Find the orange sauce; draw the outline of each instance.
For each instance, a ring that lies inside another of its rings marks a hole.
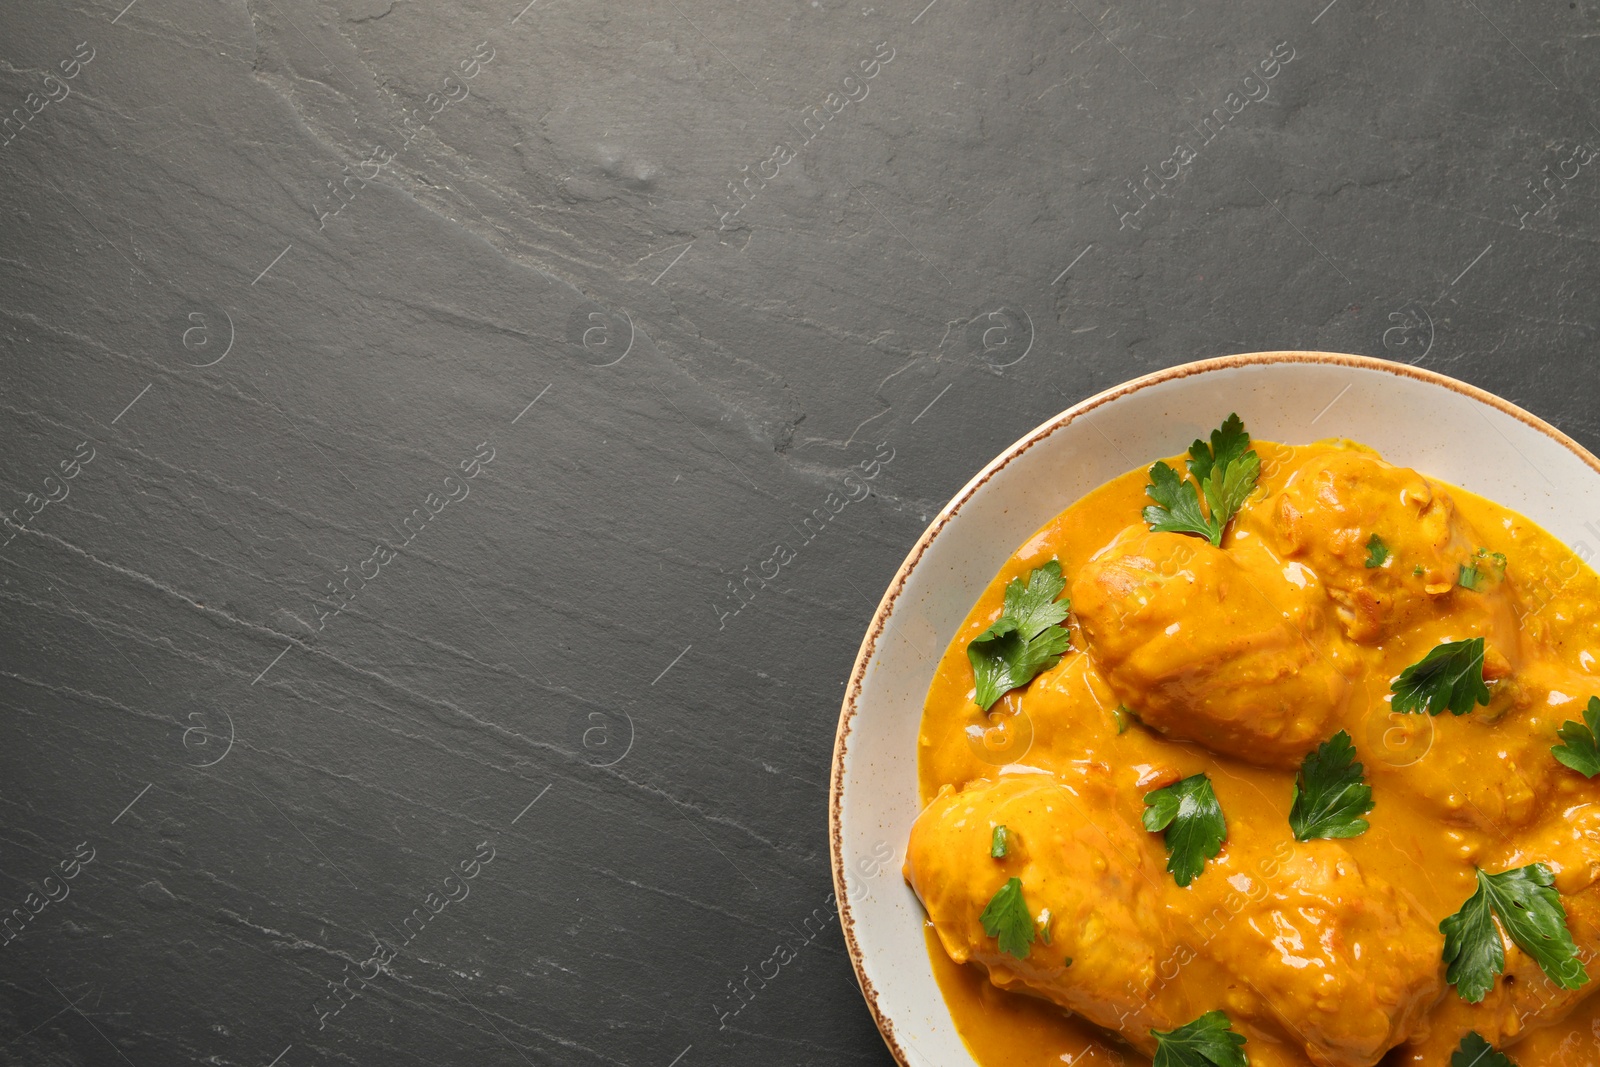
[[[1395,545],[1386,580],[1398,588],[1415,572],[1415,616],[1354,589],[1353,609],[1329,592],[1340,580],[1313,550],[1285,551],[1285,526],[1311,469],[1335,452],[1372,454],[1344,443],[1294,447],[1254,442],[1265,464],[1258,487],[1229,529],[1222,547],[1262,585],[1261,625],[1276,623],[1284,578],[1305,592],[1318,620],[1316,663],[1291,673],[1301,685],[1319,669],[1347,688],[1320,737],[1342,728],[1352,737],[1375,800],[1367,832],[1337,844],[1367,877],[1390,885],[1398,908],[1416,913],[1410,928],[1430,934],[1472,894],[1476,865],[1492,872],[1537,861],[1552,866],[1591,977],[1583,995],[1600,987],[1599,816],[1589,843],[1562,839],[1563,813],[1600,808],[1600,786],[1557,764],[1549,754],[1556,732],[1600,686],[1600,578],[1564,545],[1520,515],[1458,488],[1426,482],[1453,509],[1452,530],[1470,530],[1472,560],[1488,578],[1478,590],[1459,589],[1451,549],[1407,542],[1404,524],[1418,505],[1377,495],[1365,502]],[[919,772],[922,801],[1022,769],[1070,780],[1087,765],[1148,778],[1208,773],[1229,824],[1229,842],[1195,884],[1213,895],[1186,912],[1202,895],[1162,885],[1166,911],[1192,928],[1227,888],[1216,880],[1250,876],[1283,841],[1294,844],[1287,822],[1298,756],[1274,757],[1271,743],[1235,745],[1229,754],[1154,729],[1117,707],[1139,707],[1148,693],[1130,693],[1077,616],[1069,620],[1073,646],[1060,663],[982,713],[975,705],[967,645],[1000,614],[1006,584],[1057,558],[1074,601],[1089,603],[1088,578],[1113,543],[1140,522],[1148,477],[1143,467],[1112,480],[1065,509],[1020,546],[980,596],[945,652],[928,691],[920,733]],[[1117,1036],[1044,999],[1075,972],[990,981],[997,954],[982,955],[983,933],[928,923],[927,940],[936,978],[968,1049],[983,1067],[1073,1064],[1149,1064],[1149,1059]],[[1600,1063],[1600,1001],[1572,996],[1558,1009],[1522,1011],[1514,1023],[1465,1014],[1441,962],[1400,1038],[1409,1042],[1365,1063],[1447,1064],[1460,1027],[1470,1022],[1522,1067],[1564,1067]],[[1487,634],[1495,698],[1466,716],[1394,715],[1385,703],[1392,678],[1440,641],[1470,636]],[[1205,936],[1200,961],[1156,982],[1183,1004],[1202,1004],[1224,972],[1207,958],[1242,930],[1242,921]],[[911,880],[993,878],[987,854],[952,856],[917,851],[915,833],[906,872]],[[1260,1036],[1245,1047],[1253,1065],[1312,1065],[1295,1043]],[[1139,807],[1139,791],[1128,786],[1091,815],[1115,820],[1112,805]],[[972,962],[955,963],[947,946],[971,942]],[[1072,931],[1064,931],[1054,950],[1070,951]],[[1507,975],[1513,974],[1520,950],[1509,949]],[[1106,647],[1117,635],[1094,633]],[[1161,862],[1159,835],[1148,835]]]

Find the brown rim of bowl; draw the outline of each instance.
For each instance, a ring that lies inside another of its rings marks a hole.
[[[946,504],[914,544],[877,606],[855,660],[841,710],[830,774],[829,833],[834,894],[850,959],[870,1011],[884,1041],[900,1065],[910,1067],[909,1061],[895,1034],[893,1024],[879,1008],[877,991],[863,972],[860,950],[855,934],[842,866],[840,821],[842,802],[843,762],[865,668],[874,653],[888,615],[909,576],[932,541],[984,483],[1035,444],[1083,414],[1149,386],[1221,369],[1283,363],[1318,363],[1379,371],[1439,385],[1498,409],[1558,442],[1600,475],[1600,460],[1563,432],[1524,409],[1478,387],[1432,371],[1372,357],[1326,352],[1277,351],[1230,355],[1183,364],[1135,378],[1081,401],[1034,428],[987,464]]]

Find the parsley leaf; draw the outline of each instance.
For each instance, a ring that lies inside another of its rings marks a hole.
[[[1174,1030],[1165,1032],[1152,1029],[1150,1033],[1158,1042],[1152,1067],[1248,1067],[1248,1060],[1242,1049],[1247,1038],[1232,1031],[1230,1021],[1223,1011],[1213,1010]]]
[[[1409,713],[1425,710],[1433,716],[1447,709],[1457,716],[1470,712],[1475,705],[1488,705],[1489,691],[1483,680],[1484,639],[1480,637],[1468,640],[1440,643],[1421,660],[1404,669],[1392,684],[1392,711]]]
[[[1036,935],[1034,921],[1024,901],[1021,880],[1012,876],[996,893],[979,917],[987,935],[998,939],[1000,950],[1019,959],[1026,959]]]
[[[1187,464],[1190,474],[1199,482],[1204,483],[1216,467],[1226,468],[1246,456],[1249,447],[1250,438],[1237,414],[1233,412],[1220,427],[1211,433],[1209,450],[1205,441],[1196,440],[1190,446]]]
[[[1566,922],[1566,914],[1553,885],[1554,875],[1545,864],[1534,864],[1495,875],[1479,874],[1480,883],[1489,889],[1496,917],[1514,942],[1538,962],[1548,977],[1565,989],[1576,990],[1590,979],[1580,960]]]
[[[1492,918],[1490,901],[1484,889],[1480,872],[1478,889],[1457,912],[1441,921],[1440,928],[1445,937],[1443,958],[1447,966],[1447,982],[1456,986],[1459,996],[1468,1003],[1480,1003],[1493,986],[1494,976],[1504,971],[1504,944]]]
[[[1357,836],[1367,830],[1369,825],[1362,816],[1374,807],[1372,788],[1363,782],[1363,765],[1355,760],[1355,750],[1349,734],[1342,730],[1306,756],[1294,785],[1294,796],[1289,819],[1295,838],[1302,842],[1320,838],[1347,838]]]
[[[1003,823],[995,826],[992,833],[990,854],[991,858],[1001,859],[1007,856],[1009,848],[1009,831]]]
[[[1006,586],[1002,613],[998,620],[971,642],[967,651],[976,679],[975,703],[986,711],[1008,691],[1026,685],[1038,674],[1054,666],[1071,646],[1070,632],[1060,626],[1070,611],[1070,600],[1056,600],[1066,587],[1059,561],[1053,560],[1031,571],[1026,582],[1014,577]]]
[[[1210,474],[1202,484],[1207,503],[1210,508],[1212,523],[1219,530],[1216,543],[1220,543],[1220,531],[1234,516],[1256,486],[1260,471],[1259,456],[1252,450],[1244,453],[1243,457],[1224,467],[1220,463],[1213,467]]]
[[[1200,773],[1146,794],[1144,800],[1147,807],[1143,815],[1143,825],[1149,832],[1163,832],[1169,858],[1167,867],[1180,887],[1185,887],[1203,872],[1205,861],[1217,855],[1226,836],[1226,823],[1208,775]]]
[[[1204,537],[1216,544],[1220,544],[1221,526],[1215,526],[1203,513],[1197,488],[1194,483],[1182,480],[1178,473],[1161,460],[1149,469],[1150,484],[1146,486],[1146,494],[1157,503],[1145,507],[1142,513],[1152,532],[1172,532],[1193,534]]]
[[[1250,438],[1236,412],[1210,434],[1210,444],[1198,439],[1191,444],[1186,465],[1193,482],[1184,482],[1172,468],[1160,461],[1150,468],[1146,491],[1155,504],[1146,507],[1142,513],[1152,532],[1177,532],[1201,536],[1220,546],[1223,530],[1256,486],[1260,469],[1259,456],[1249,447]],[[1202,512],[1199,493],[1203,492],[1209,515]]]
[[[1378,534],[1374,532],[1366,543],[1368,555],[1364,566],[1369,569],[1381,567],[1390,558],[1390,550]]]
[[[1447,965],[1447,982],[1456,985],[1459,995],[1469,1003],[1479,1003],[1493,986],[1494,977],[1504,971],[1504,944],[1494,922],[1496,918],[1507,936],[1535,960],[1550,979],[1564,989],[1576,990],[1589,980],[1566,924],[1566,914],[1553,885],[1553,874],[1545,864],[1535,864],[1494,874],[1477,871],[1478,888],[1457,913],[1441,921],[1440,928],[1445,937],[1444,958]]]
[[[1559,735],[1564,743],[1550,749],[1556,760],[1591,779],[1600,773],[1600,745],[1596,742],[1600,734],[1600,698],[1591,696],[1583,713],[1584,722],[1569,720],[1560,727]]]
[[[1493,1049],[1485,1039],[1474,1030],[1463,1037],[1457,1051],[1452,1054],[1450,1067],[1516,1067],[1515,1063],[1504,1054]]]

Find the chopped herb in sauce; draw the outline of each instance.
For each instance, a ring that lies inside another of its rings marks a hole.
[[[1366,568],[1371,569],[1383,566],[1390,557],[1390,550],[1378,534],[1373,532],[1366,544],[1368,554],[1365,563]]]
[[[1112,715],[1116,725],[1116,731],[1119,735],[1125,733],[1128,728],[1129,719],[1132,714],[1131,710],[1124,704],[1120,704],[1112,710]]]
[[[1507,562],[1505,555],[1498,553],[1489,553],[1485,548],[1479,548],[1472,562],[1460,564],[1458,572],[1458,586],[1475,591],[1480,589],[1486,581],[1503,579]]]

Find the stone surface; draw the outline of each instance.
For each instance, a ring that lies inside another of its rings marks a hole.
[[[1441,370],[1508,396],[1593,448],[1600,174],[1593,106],[1600,5],[1306,3],[707,0],[439,0],[10,0],[0,12],[0,381],[0,487],[25,529],[0,535],[0,891],[28,920],[0,949],[0,1064],[883,1064],[889,1061],[856,989],[829,897],[825,783],[842,685],[877,597],[927,520],[994,453],[1057,410],[1130,377],[1194,358],[1277,347],[1365,352]],[[742,601],[728,583],[792,552],[775,579]]]

